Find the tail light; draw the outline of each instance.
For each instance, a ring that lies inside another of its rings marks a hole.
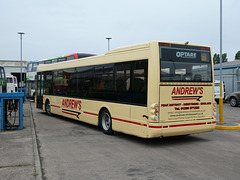
[[[209,51],[210,51],[210,47],[201,47],[200,49],[202,50]]]
[[[158,121],[159,116],[158,115],[159,113],[158,106],[159,108],[158,104],[152,104],[151,107],[152,110],[150,112],[151,114],[150,119]]]
[[[5,93],[7,92],[6,86],[2,86],[2,92]]]
[[[161,43],[160,41],[159,46],[170,47],[171,47],[171,44],[169,43]]]
[[[215,118],[217,114],[217,105],[216,101],[214,101],[213,108],[213,114]]]

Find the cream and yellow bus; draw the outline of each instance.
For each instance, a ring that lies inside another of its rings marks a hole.
[[[95,125],[100,126],[105,134],[112,134],[116,131],[144,138],[150,138],[183,135],[212,131],[215,127],[216,123],[216,105],[214,99],[214,91],[213,66],[210,47],[200,45],[180,43],[152,41],[153,42],[144,43],[120,48],[112,50],[103,55],[90,57],[48,65],[40,65],[37,70],[36,102],[36,106],[45,110],[48,115],[55,114],[63,116]]]

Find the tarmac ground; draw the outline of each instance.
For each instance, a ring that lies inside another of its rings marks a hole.
[[[41,176],[40,162],[39,159],[34,124],[32,116],[32,112],[30,102],[26,101],[23,105],[23,130],[16,130],[0,131],[0,179],[16,179],[20,180],[42,179]]]
[[[23,180],[30,179],[28,180],[35,179],[43,179],[42,175],[41,164],[39,153],[39,149],[37,139],[35,124],[32,112],[30,101],[26,101],[23,105],[23,115],[24,113],[23,122],[23,130],[18,130],[0,131],[0,179],[12,179]],[[240,123],[240,118],[236,114],[236,108],[240,108],[240,107],[233,108],[229,104],[225,103],[224,106],[224,126]],[[217,117],[218,120],[218,114]]]

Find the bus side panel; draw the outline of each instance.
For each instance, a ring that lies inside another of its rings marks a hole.
[[[44,101],[44,104],[48,98],[49,102],[50,100],[51,108],[51,112],[54,114],[60,115],[65,117],[73,119],[95,125],[98,125],[98,111],[99,107],[97,103],[91,103],[87,100],[82,100],[74,98],[63,97],[53,96],[46,96],[44,95],[43,103]],[[43,106],[43,110],[45,110],[45,104]]]
[[[147,125],[148,111],[147,107],[139,106],[131,106],[131,123],[129,125],[129,133],[136,136],[143,137],[147,138]]]
[[[115,131],[137,136],[146,138],[149,135],[147,134],[148,130],[147,126],[148,126],[145,115],[147,114],[147,107],[137,106],[133,106],[124,104],[112,103],[97,101],[72,98],[52,96],[48,96],[44,95],[44,99],[43,100],[44,104],[42,109],[45,110],[45,104],[48,99],[51,105],[51,113],[59,115],[69,118],[85,122],[94,125],[98,125],[98,120],[100,111],[104,108],[108,110],[111,115],[112,119],[112,129]]]

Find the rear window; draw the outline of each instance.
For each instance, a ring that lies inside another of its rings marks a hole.
[[[13,79],[10,77],[8,78],[7,79],[7,83],[13,83]]]
[[[161,47],[160,45],[160,56],[161,82],[212,82],[212,77],[211,58],[210,51],[206,50],[201,50],[200,47],[194,47],[188,48],[191,46],[180,46],[174,45],[177,47]]]

